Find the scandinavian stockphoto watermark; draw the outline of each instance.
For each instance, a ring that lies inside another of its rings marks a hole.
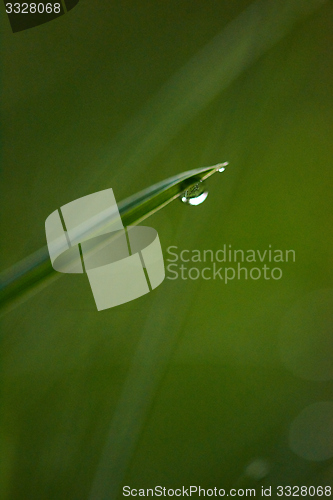
[[[290,249],[286,250],[274,249],[270,243],[266,249],[262,250],[246,249],[234,249],[231,244],[224,244],[221,248],[214,250],[210,249],[202,250],[190,249],[180,249],[174,245],[167,248],[168,257],[165,260],[170,263],[166,266],[167,274],[166,278],[170,280],[180,279],[185,280],[189,279],[194,280],[200,279],[207,280],[222,280],[226,285],[229,281],[236,280],[280,280],[284,274],[280,263],[291,263],[295,262],[296,258],[295,250]]]
[[[112,188],[85,196],[64,205],[50,214],[46,220],[45,225],[47,244],[52,265],[55,270],[64,273],[86,273],[89,281],[98,310],[110,308],[133,300],[147,293],[158,286],[164,280],[165,272],[162,251],[157,231],[150,227],[125,226],[124,228]]]
[[[320,486],[301,486],[295,485],[291,486],[287,485],[283,486],[262,486],[255,488],[235,488],[227,489],[215,487],[205,488],[196,485],[188,486],[183,486],[176,488],[169,488],[159,485],[152,488],[132,488],[127,485],[123,486],[122,495],[125,497],[183,497],[183,498],[195,496],[196,497],[232,497],[236,498],[247,497],[271,497],[275,498],[282,497],[318,497],[331,497],[332,487],[328,485]]]

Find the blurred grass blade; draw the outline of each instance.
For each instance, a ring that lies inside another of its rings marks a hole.
[[[153,185],[146,189],[126,199],[118,204],[119,210],[122,220],[124,226],[135,225],[141,222],[145,219],[165,206],[179,196],[187,189],[194,184],[206,179],[215,173],[222,165],[218,165],[196,169],[184,172]],[[63,274],[55,271],[52,267],[47,246],[45,246],[25,259],[24,259],[7,270],[2,272],[0,276],[0,307],[6,311],[39,291],[55,279],[60,278]]]

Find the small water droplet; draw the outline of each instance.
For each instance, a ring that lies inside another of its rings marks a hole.
[[[229,163],[227,162],[223,162],[225,163],[221,163],[217,165],[216,164],[216,169],[220,172],[221,172],[225,171],[225,167],[229,165]]]
[[[208,195],[208,192],[203,181],[200,182],[190,187],[182,194],[180,198],[182,202],[187,204],[194,205],[198,205],[204,202]]]

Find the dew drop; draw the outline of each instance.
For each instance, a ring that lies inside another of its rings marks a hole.
[[[225,163],[221,163],[217,165],[216,166],[217,171],[221,172],[225,171],[226,166],[230,165],[229,164],[228,162],[223,162]]]
[[[200,182],[190,187],[182,194],[180,198],[182,202],[187,204],[194,205],[198,205],[204,202],[208,196],[208,192],[205,186],[204,182],[200,181]]]

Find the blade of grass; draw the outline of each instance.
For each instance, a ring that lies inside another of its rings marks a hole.
[[[141,222],[177,198],[187,189],[194,184],[206,179],[219,170],[221,164],[213,166],[200,168],[184,172],[153,185],[144,190],[139,192],[119,203],[118,207],[124,226],[135,225]],[[37,293],[54,280],[60,278],[63,274],[55,271],[52,267],[47,246],[45,246],[13,266],[9,269],[2,272],[0,276],[0,307],[2,313],[8,311],[23,301]],[[90,228],[92,232],[94,228]]]

